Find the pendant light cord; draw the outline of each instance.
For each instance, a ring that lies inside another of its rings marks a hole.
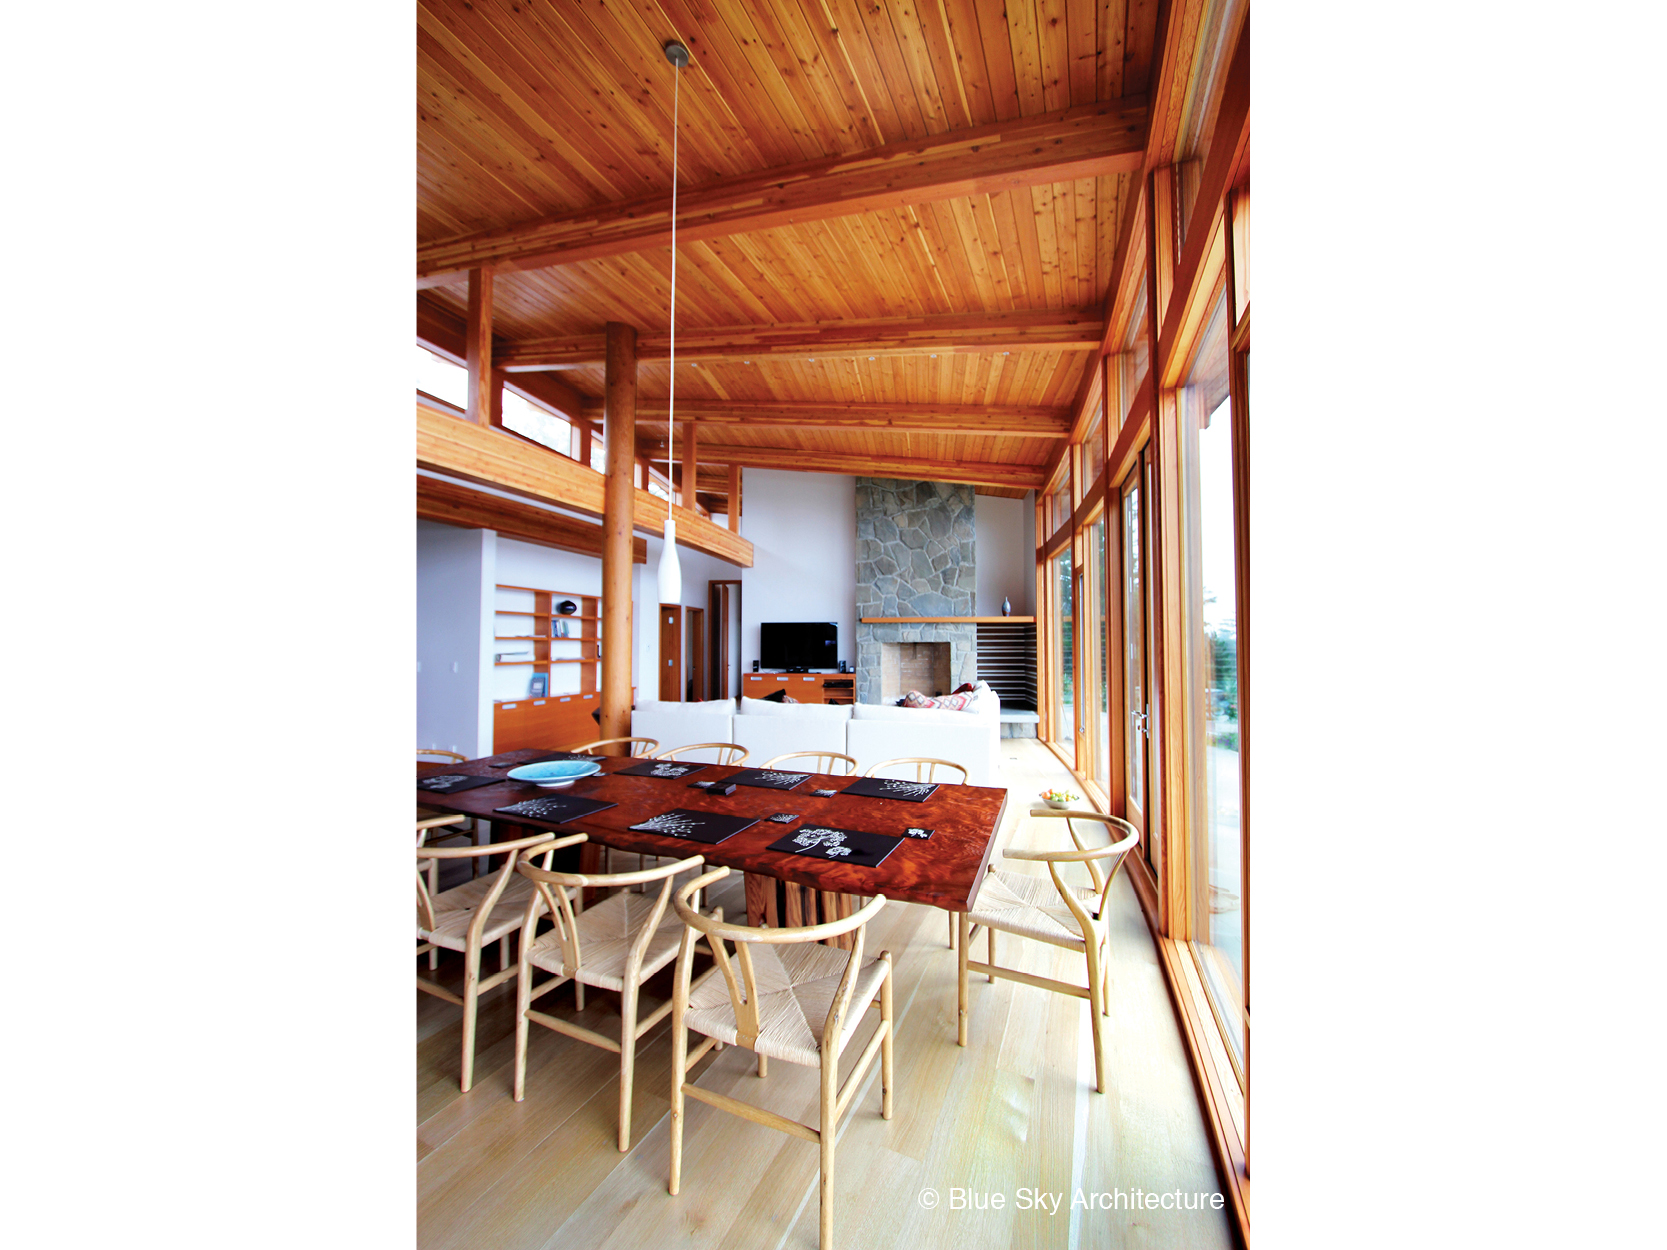
[[[676,235],[677,227],[678,123],[679,91],[681,69],[674,64],[674,150],[671,233],[671,282],[670,329],[670,378],[668,394],[668,519],[676,487],[671,465],[675,454],[675,310],[677,275]]]

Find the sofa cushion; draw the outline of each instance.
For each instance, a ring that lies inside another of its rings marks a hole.
[[[740,714],[744,716],[770,716],[833,722],[842,722],[850,719],[852,712],[851,705],[783,703],[767,699],[755,699],[745,696],[740,697]]]
[[[903,722],[917,725],[940,724],[964,725],[974,723],[977,718],[965,712],[944,710],[939,708],[906,708],[880,704],[859,704],[854,707],[852,714],[854,720],[873,720]]]

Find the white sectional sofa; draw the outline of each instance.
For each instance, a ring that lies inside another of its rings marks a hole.
[[[732,741],[749,749],[749,765],[758,765],[779,754],[800,750],[832,750],[856,757],[859,773],[886,759],[910,756],[926,756],[953,761],[967,768],[971,785],[995,785],[1000,747],[1000,705],[992,691],[982,711],[952,711],[863,704],[859,705],[786,704],[748,698],[694,703],[641,702],[633,711],[632,734],[658,739],[662,750],[691,742]]]

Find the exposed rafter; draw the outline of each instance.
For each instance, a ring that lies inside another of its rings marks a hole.
[[[1102,309],[1095,307],[1078,311],[1026,311],[678,329],[678,360],[743,361],[767,356],[801,358],[938,354],[942,353],[1085,350],[1098,348],[1103,326]],[[592,364],[602,359],[602,333],[514,341],[494,347],[498,366],[512,374]],[[670,353],[670,334],[642,334],[639,338],[639,361],[667,360]]]
[[[682,241],[695,242],[740,233],[949,198],[1138,170],[1146,142],[1147,112],[1145,98],[1135,97],[913,139],[848,155],[823,158],[722,180],[680,193],[678,231]],[[595,206],[519,227],[434,241],[418,249],[419,286],[451,282],[470,268],[484,266],[503,271],[533,269],[670,245],[671,197],[666,194]]]
[[[1005,487],[1021,491],[1042,485],[1042,467],[999,463],[953,462],[904,457],[812,452],[795,449],[712,444],[702,440],[699,449],[701,461],[794,471],[885,477]],[[638,440],[638,455],[663,460],[665,453],[664,440]]]
[[[1008,407],[977,405],[854,404],[678,399],[677,419],[714,428],[738,426],[865,430],[1059,439],[1068,436],[1068,410],[1037,407]],[[638,421],[663,421],[668,417],[665,399],[638,400]],[[601,416],[601,402],[586,405],[586,415]],[[709,459],[702,444],[702,460]]]

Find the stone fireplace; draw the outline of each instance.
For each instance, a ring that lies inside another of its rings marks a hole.
[[[863,704],[895,700],[910,689],[944,693],[976,678],[976,628],[973,624],[863,623],[862,618],[972,617],[976,585],[975,491],[968,485],[860,477],[856,481],[857,566],[856,571],[856,699]]]

